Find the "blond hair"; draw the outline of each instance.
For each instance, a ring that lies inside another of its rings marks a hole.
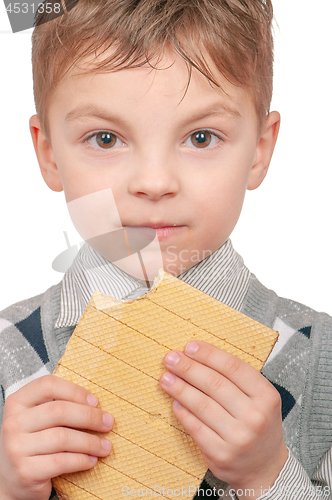
[[[187,64],[189,73],[188,86],[192,69],[196,68],[214,85],[221,87],[206,60],[206,54],[224,77],[233,84],[246,88],[250,93],[258,116],[259,130],[263,126],[270,107],[272,95],[273,67],[273,42],[272,29],[273,11],[271,0],[79,0],[75,8],[52,20],[45,12],[38,15],[32,37],[32,57],[35,105],[44,131],[48,134],[47,111],[51,97],[61,80],[72,67],[79,67],[81,62],[92,56],[95,62],[89,71],[111,71],[142,66],[156,59],[160,60],[166,47],[170,47],[183,57]],[[105,52],[112,46],[111,55]],[[95,57],[104,53],[105,57]]]

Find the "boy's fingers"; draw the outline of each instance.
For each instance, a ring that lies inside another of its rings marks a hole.
[[[84,405],[97,406],[98,402],[98,399],[86,389],[68,381],[52,375],[48,375],[32,381],[8,397],[6,403],[6,411],[7,415],[16,412],[19,407],[31,408],[49,401],[58,400],[70,401]]]
[[[27,458],[28,462],[25,468],[29,473],[29,478],[33,481],[40,483],[63,474],[87,470],[95,466],[99,458],[85,454],[75,453],[58,453],[51,455],[39,455]]]
[[[210,344],[202,341],[195,341],[188,342],[185,348],[185,355],[191,358],[206,366],[210,367],[224,376],[234,384],[244,393],[248,396],[253,398],[260,394],[265,390],[267,390],[270,386],[269,382],[255,369],[247,363],[233,355]]]
[[[27,439],[25,441],[24,445],[28,452],[26,456],[47,455],[63,452],[78,453],[101,457],[105,457],[109,455],[111,448],[111,442],[92,433],[61,427],[57,428],[47,429],[33,434],[29,434]]]
[[[178,401],[173,401],[173,410],[177,419],[185,430],[194,440],[201,450],[203,454],[207,455],[211,454],[211,448],[216,451],[219,448],[226,446],[226,442],[213,430],[201,421],[185,407],[180,405]]]
[[[213,399],[205,394],[182,379],[167,371],[161,378],[160,383],[163,389],[173,398],[195,416],[200,424],[204,424],[216,433],[223,439],[227,440],[234,429],[235,420],[225,408]]]
[[[165,356],[165,366],[175,374],[203,393],[219,404],[231,415],[236,418],[241,416],[244,410],[250,401],[247,396],[241,390],[225,377],[214,369],[188,357],[180,352],[172,351]],[[168,362],[174,362],[178,357],[178,360],[174,366]],[[178,386],[181,384],[178,381]]]
[[[101,432],[106,432],[110,431],[114,423],[113,417],[100,409],[66,401],[53,401],[28,409],[24,414],[24,421],[19,422],[21,415],[13,416],[11,420],[17,420],[17,424],[24,428],[24,432],[31,433],[46,429],[57,427],[66,427],[80,429],[86,429]]]

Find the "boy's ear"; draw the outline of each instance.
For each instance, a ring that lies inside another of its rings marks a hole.
[[[54,159],[53,153],[50,142],[42,130],[39,119],[37,115],[33,115],[30,119],[29,124],[32,138],[41,173],[47,185],[54,191],[62,191],[63,189],[58,169]]]
[[[256,189],[264,179],[268,170],[278,136],[280,125],[280,115],[277,111],[273,111],[267,116],[265,126],[257,144],[255,161],[251,170],[248,183],[247,189],[252,190]]]

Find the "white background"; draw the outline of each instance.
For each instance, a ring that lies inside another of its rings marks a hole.
[[[267,178],[258,190],[248,193],[239,223],[232,236],[234,246],[244,258],[247,265],[264,284],[279,294],[332,314],[332,265],[331,261],[332,169],[331,151],[332,137],[331,115],[332,111],[331,30],[332,0],[320,0],[313,4],[311,0],[274,0],[275,14],[279,27],[275,26],[275,82],[272,109],[277,109],[282,114],[282,125],[276,150]],[[43,182],[34,153],[28,127],[28,119],[34,112],[30,57],[31,30],[16,34],[11,33],[3,2],[0,0],[0,59],[1,63],[0,96],[0,139],[1,145],[0,168],[0,310],[12,303],[39,293],[61,280],[62,275],[52,270],[51,263],[58,254],[67,248],[63,231],[67,231],[72,244],[79,241],[67,213],[63,194],[52,193]]]

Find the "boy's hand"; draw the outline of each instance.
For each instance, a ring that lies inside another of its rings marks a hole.
[[[165,356],[164,363],[169,371],[163,374],[160,382],[163,389],[174,398],[173,409],[175,415],[184,428],[192,437],[202,451],[210,469],[217,477],[226,482],[235,490],[255,489],[255,495],[250,494],[251,499],[258,498],[261,494],[261,488],[265,489],[273,485],[288,457],[288,451],[283,439],[280,396],[273,386],[257,371],[250,365],[230,354],[202,341],[193,341],[186,345],[185,354],[174,350]]]
[[[93,467],[97,461],[97,457],[106,457],[110,452],[110,442],[84,431],[88,430],[102,432],[110,431],[114,422],[111,416],[96,407],[99,400],[84,388],[52,375],[34,380],[7,398],[0,441],[0,498],[4,500],[48,500],[52,489],[51,479],[61,474],[85,470]]]

